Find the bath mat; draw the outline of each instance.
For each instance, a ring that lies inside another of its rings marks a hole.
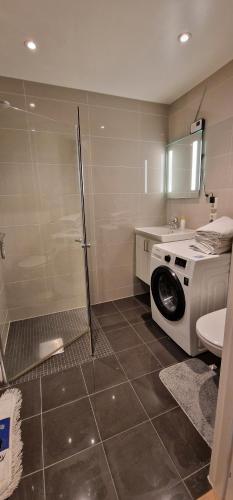
[[[22,448],[21,433],[20,410],[22,402],[22,397],[21,392],[17,389],[8,389],[0,398],[0,500],[8,499],[18,485],[22,474]]]
[[[214,426],[218,391],[218,374],[212,370],[203,361],[193,358],[161,370],[159,375],[160,379],[181,407],[201,435],[210,447],[212,447]]]

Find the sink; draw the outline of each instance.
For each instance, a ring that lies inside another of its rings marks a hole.
[[[135,232],[142,235],[163,243],[182,240],[191,239],[195,236],[195,230],[187,229],[176,229],[172,230],[169,226],[154,226],[150,227],[135,228]]]

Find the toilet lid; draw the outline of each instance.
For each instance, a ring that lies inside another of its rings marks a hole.
[[[226,314],[226,308],[210,313],[198,319],[196,326],[198,334],[205,339],[211,344],[213,344],[222,348],[223,347],[224,335],[225,324]]]

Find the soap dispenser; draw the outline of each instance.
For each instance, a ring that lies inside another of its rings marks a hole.
[[[212,194],[209,198],[210,208],[210,217],[209,222],[213,222],[217,218],[217,214],[218,198],[216,197]]]
[[[180,229],[183,230],[185,229],[186,225],[186,220],[184,216],[182,215],[180,219]]]

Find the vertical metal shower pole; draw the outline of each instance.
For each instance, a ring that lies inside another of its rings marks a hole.
[[[88,264],[88,260],[87,249],[90,248],[90,243],[87,242],[86,226],[85,211],[84,186],[83,164],[82,159],[81,133],[80,121],[80,117],[79,106],[77,109],[77,132],[76,136],[77,148],[77,152],[78,168],[80,184],[81,207],[82,215],[82,225],[83,235],[82,246],[84,253],[85,279],[86,277],[86,290],[87,310],[90,333],[91,354],[94,355],[95,346],[94,345],[94,336],[93,331],[91,311],[90,290],[90,285]]]

